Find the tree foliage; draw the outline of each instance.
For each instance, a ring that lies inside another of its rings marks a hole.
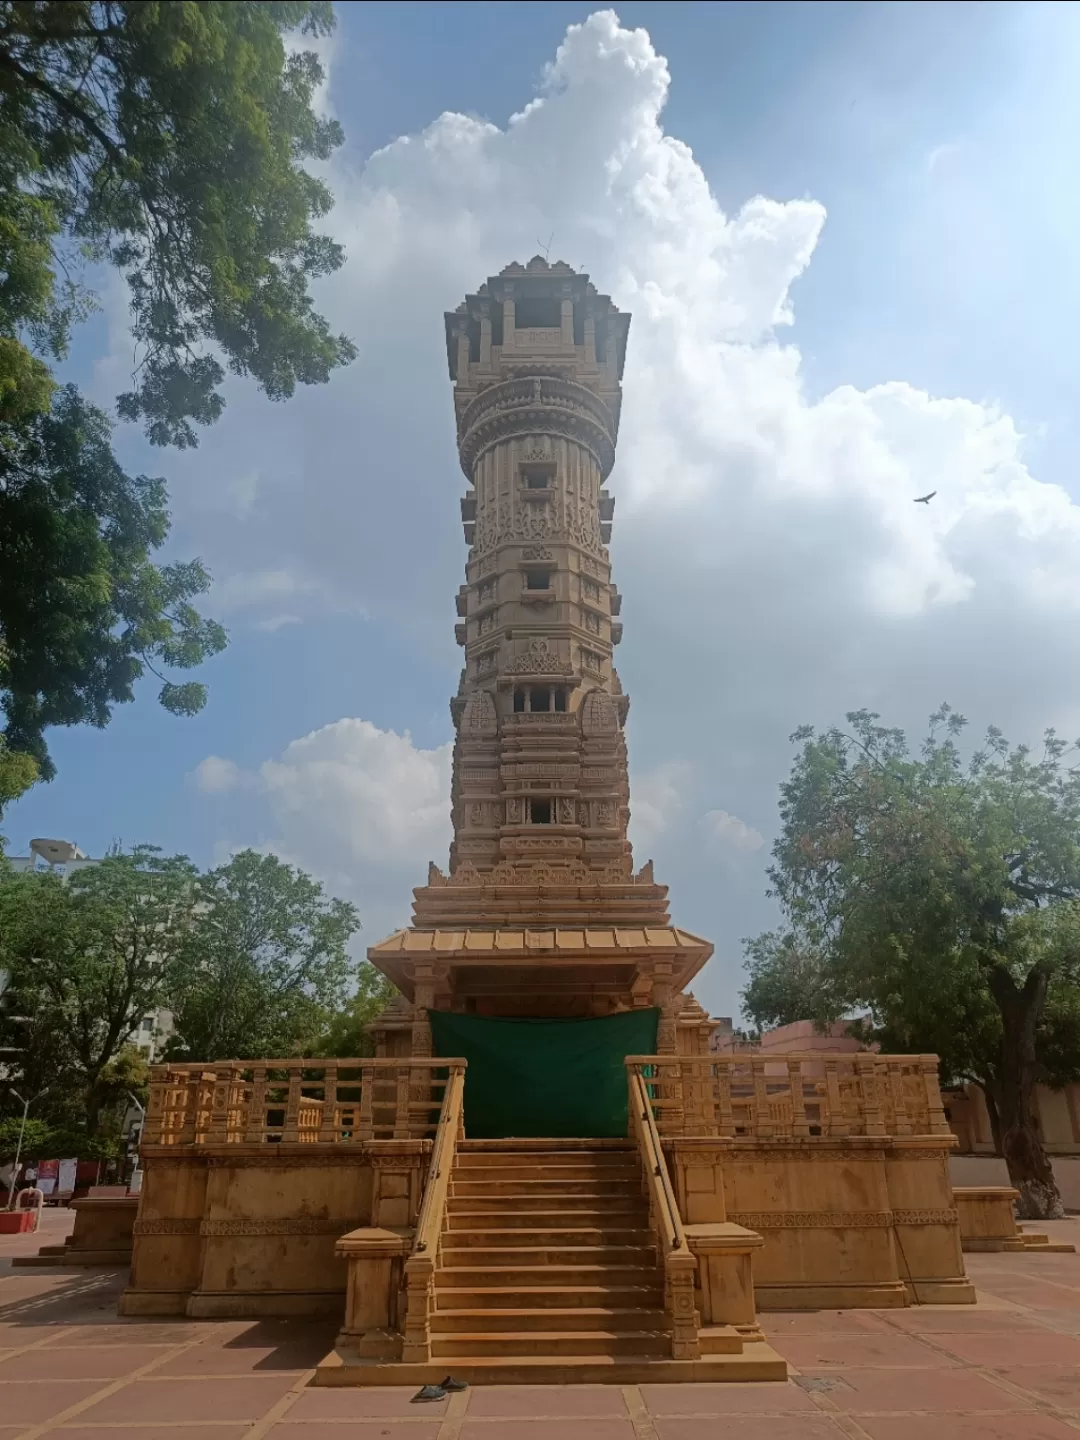
[[[209,575],[198,561],[157,566],[151,557],[167,538],[169,524],[163,480],[127,476],[112,453],[108,417],[82,401],[72,386],[63,388],[50,410],[21,425],[0,425],[0,706],[6,714],[8,751],[0,755],[0,767],[22,759],[23,770],[6,783],[0,770],[0,806],[38,773],[47,780],[54,773],[44,736],[47,727],[85,723],[104,727],[115,704],[132,700],[135,683],[148,669],[161,679],[160,702],[175,714],[193,714],[206,702],[203,684],[177,684],[161,672],[167,669],[190,670],[226,645],[221,626],[202,617],[192,602],[209,588]]]
[[[310,1053],[324,1057],[348,1058],[368,1056],[374,1054],[374,1044],[366,1029],[388,1006],[397,993],[394,985],[369,962],[365,962],[359,967],[355,992],[341,1009],[329,1015],[324,1029]]]
[[[117,399],[121,417],[141,423],[152,443],[189,446],[222,412],[225,371],[252,376],[271,399],[287,399],[299,384],[322,383],[356,351],[314,308],[309,285],[342,265],[342,249],[316,228],[333,200],[324,182],[304,167],[325,162],[342,139],[336,122],[318,116],[313,101],[323,75],[316,55],[292,45],[294,37],[326,37],[335,23],[330,3],[266,3],[262,0],[0,0],[0,706],[7,718],[8,749],[0,753],[0,806],[52,771],[42,732],[51,724],[106,723],[113,705],[127,701],[144,669],[191,668],[222,647],[225,635],[193,607],[210,582],[199,561],[157,567],[150,560],[169,530],[163,481],[124,476],[110,449],[108,420],[69,388],[57,391],[50,367],[66,354],[72,328],[95,308],[88,267],[112,265],[126,281],[135,351],[130,388]],[[205,701],[203,686],[162,677],[161,701],[176,714],[193,714]]]
[[[325,896],[319,883],[275,857],[244,850],[226,865],[202,875],[196,888],[196,914],[181,948],[169,992],[175,1030],[169,1053],[183,1059],[206,1060],[303,1054],[326,1025],[327,1014],[343,1005],[351,967],[347,946],[360,921],[352,905]]]
[[[750,942],[745,1008],[759,1026],[802,1017],[823,1022],[865,1010],[870,1034],[889,1050],[937,1052],[946,1078],[973,1080],[983,1088],[1024,1212],[1045,1217],[1060,1213],[1060,1197],[1032,1117],[1032,1090],[1039,1079],[1058,1084],[1080,1076],[1080,773],[1071,762],[1075,751],[1050,731],[1038,757],[1025,746],[1011,747],[995,728],[966,762],[959,747],[964,719],[942,706],[917,757],[910,755],[903,732],[879,727],[877,716],[864,711],[848,715],[849,731],[798,731],[801,751],[781,795],[781,828],[769,877],[788,927]]]
[[[323,73],[314,52],[287,49],[285,35],[326,36],[334,26],[329,3],[261,3],[257,0],[130,0],[4,0],[0,5],[0,255],[6,280],[0,287],[0,327],[5,335],[55,357],[62,353],[72,324],[86,308],[78,262],[88,259],[116,265],[127,282],[138,361],[130,390],[119,399],[123,417],[143,422],[153,443],[194,444],[195,426],[211,423],[222,411],[223,359],[235,373],[252,375],[271,398],[286,398],[298,383],[319,383],[355,353],[348,339],[333,334],[310,300],[309,282],[340,267],[342,249],[313,227],[333,203],[327,186],[304,168],[306,162],[325,162],[342,138],[337,122],[319,117],[311,104]]]
[[[24,1080],[34,1089],[50,1088],[53,1107],[65,1090],[78,1105],[88,1134],[98,1131],[102,1109],[116,1099],[117,1077],[117,1062],[144,1015],[160,1008],[172,985],[179,952],[190,923],[196,870],[184,857],[162,857],[154,847],[138,847],[127,854],[115,854],[64,879],[38,870],[7,875],[0,883],[0,960],[10,975],[5,1024],[17,1030]]]

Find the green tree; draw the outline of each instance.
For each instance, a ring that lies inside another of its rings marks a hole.
[[[359,966],[356,989],[342,1009],[328,1016],[325,1028],[310,1053],[327,1058],[347,1058],[368,1056],[374,1054],[374,1045],[365,1028],[381,1014],[398,993],[394,985],[368,961]]]
[[[32,1087],[50,1086],[50,1114],[56,1114],[58,1096],[68,1096],[88,1135],[98,1134],[104,1108],[115,1103],[117,1083],[131,1078],[120,1059],[143,1016],[160,1008],[171,989],[178,955],[191,920],[196,870],[185,857],[162,857],[154,847],[138,847],[126,854],[116,854],[63,880],[54,874],[37,872],[10,873],[0,878],[0,964],[10,974],[6,1020],[21,1051],[20,1077]]]
[[[315,227],[333,203],[329,190],[305,165],[325,162],[342,139],[337,123],[317,116],[312,103],[323,74],[315,53],[294,48],[295,36],[327,36],[335,23],[330,3],[263,3],[259,0],[130,0],[0,0],[0,686],[9,748],[0,754],[0,805],[53,771],[41,733],[49,724],[106,723],[113,705],[131,699],[133,683],[145,669],[193,667],[225,643],[222,630],[201,618],[191,603],[210,583],[199,562],[158,567],[149,562],[168,530],[163,483],[125,477],[109,450],[108,421],[69,389],[57,396],[50,365],[65,355],[72,328],[96,306],[86,282],[88,265],[115,266],[126,280],[135,350],[131,388],[117,399],[121,417],[142,423],[152,443],[188,446],[222,413],[225,371],[252,376],[271,399],[287,399],[299,384],[321,383],[356,352],[313,308],[309,283],[341,266],[343,250]],[[165,680],[160,698],[170,710],[189,715],[204,703],[203,686]]]
[[[848,715],[850,731],[796,732],[802,748],[781,794],[781,829],[769,878],[789,928],[751,943],[745,1007],[757,1024],[772,1024],[805,1002],[818,1022],[866,1012],[863,1029],[889,1049],[938,1053],[946,1079],[971,1079],[982,1087],[1024,1217],[1053,1219],[1063,1213],[1053,1172],[1032,1117],[1032,1089],[1040,1079],[1059,1084],[1080,1076],[1080,769],[1071,764],[1072,750],[1051,731],[1038,758],[1026,746],[1011,747],[996,729],[965,763],[958,746],[964,719],[942,706],[917,757],[910,755],[903,732],[882,728],[868,711]],[[790,996],[782,986],[785,954],[801,956]]]
[[[333,335],[312,304],[308,282],[341,266],[342,249],[313,227],[333,203],[327,186],[304,168],[305,162],[325,162],[343,137],[336,122],[318,117],[311,104],[323,74],[315,53],[286,48],[289,32],[316,37],[331,33],[335,21],[330,3],[262,3],[258,0],[129,0],[0,0],[0,274],[0,333],[15,344],[0,360],[0,389],[43,385],[44,376],[16,347],[21,344],[52,357],[62,355],[72,323],[86,311],[79,262],[111,262],[127,281],[137,359],[132,388],[118,401],[123,418],[142,421],[153,443],[194,444],[196,429],[220,416],[225,368],[252,376],[272,399],[287,398],[299,383],[320,383],[356,353],[347,338]]]
[[[61,389],[51,410],[15,426],[0,424],[0,705],[7,719],[7,747],[0,754],[0,807],[38,774],[48,780],[55,773],[44,738],[47,727],[85,723],[104,727],[115,704],[131,701],[136,681],[148,670],[161,678],[160,702],[175,714],[193,714],[206,702],[203,684],[176,684],[161,672],[167,668],[189,670],[225,647],[223,628],[202,617],[192,602],[209,588],[209,576],[198,561],[158,566],[150,558],[167,537],[169,527],[164,481],[126,475],[112,452],[108,417],[82,401],[72,386]]]
[[[274,857],[244,850],[227,864],[202,876],[198,882],[196,914],[179,956],[170,997],[175,1031],[168,1053],[192,1061],[304,1054],[324,1027],[326,1013],[342,1005],[351,967],[347,944],[360,923],[353,906],[325,896],[318,881]]]

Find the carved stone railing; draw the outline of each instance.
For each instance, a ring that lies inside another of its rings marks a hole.
[[[936,1055],[882,1055],[869,1052],[842,1053],[804,1052],[770,1057],[766,1055],[690,1057],[628,1056],[627,1065],[642,1075],[649,1106],[661,1137],[720,1136],[753,1139],[932,1136],[950,1134],[940,1095]]]
[[[143,1147],[157,1146],[192,1149],[247,1144],[285,1143],[341,1147],[388,1139],[426,1139],[435,1135],[447,1084],[446,1073],[464,1061],[441,1059],[363,1059],[329,1060],[290,1059],[159,1065],[152,1068],[149,1101],[141,1141]]]
[[[463,1108],[465,1061],[451,1063],[433,1144],[431,1161],[418,1220],[412,1252],[405,1264],[406,1298],[403,1357],[404,1362],[428,1363],[431,1359],[431,1321],[435,1306],[434,1278],[446,1219],[448,1190],[458,1141],[464,1134]]]
[[[637,1141],[649,1202],[650,1222],[663,1263],[665,1308],[671,1331],[672,1357],[676,1359],[697,1359],[700,1352],[695,1296],[696,1261],[687,1242],[670,1178],[645,1080],[638,1065],[628,1062],[628,1104],[632,1131]]]

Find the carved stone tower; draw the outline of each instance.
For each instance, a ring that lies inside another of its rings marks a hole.
[[[465,584],[458,590],[456,635],[466,660],[451,708],[456,731],[452,788],[453,839],[448,876],[431,865],[427,886],[415,891],[414,924],[368,952],[420,1012],[408,1020],[401,1005],[374,1028],[382,1046],[408,1033],[414,1053],[425,1051],[426,1008],[468,1010],[482,1015],[593,1016],[636,1006],[661,1005],[661,1048],[672,1051],[682,988],[712,954],[709,943],[669,926],[666,888],[653,882],[651,862],[635,875],[627,833],[630,805],[624,728],[629,707],[612,660],[622,634],[621,597],[612,581],[609,551],[614,502],[603,486],[614,464],[629,318],[571,267],[536,257],[526,266],[511,264],[445,317],[449,368],[454,387],[459,456],[468,486],[460,507],[468,552]]]

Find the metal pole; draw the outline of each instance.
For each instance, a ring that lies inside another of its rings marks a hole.
[[[19,1175],[19,1157],[23,1152],[23,1135],[26,1135],[26,1117],[30,1112],[30,1100],[24,1100],[17,1090],[12,1090],[12,1094],[18,1100],[23,1100],[23,1123],[19,1127],[19,1139],[14,1147],[14,1159],[12,1173],[12,1182],[7,1193],[7,1201],[6,1210],[14,1210],[14,1183]]]
[[[5,1208],[9,1211],[14,1208],[15,1192],[15,1186],[29,1109],[31,1104],[47,1092],[48,1086],[40,1092],[24,1101],[22,1096],[12,1088],[11,1092],[15,1098],[23,1103],[23,1111],[10,1186],[8,1202]]]

